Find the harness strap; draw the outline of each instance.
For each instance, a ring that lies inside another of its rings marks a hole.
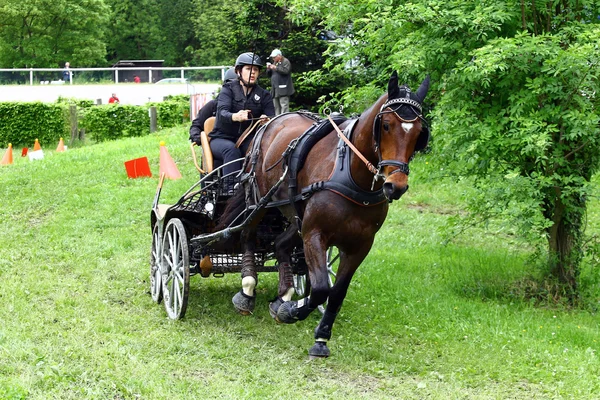
[[[343,140],[348,146],[365,164],[372,174],[377,175],[378,171],[373,164],[369,162],[342,132],[332,119],[330,115],[327,116],[337,133],[339,138]]]

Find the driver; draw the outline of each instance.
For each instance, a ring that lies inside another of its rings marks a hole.
[[[253,135],[249,135],[237,148],[235,143],[242,135],[258,118],[264,123],[271,117],[275,116],[275,112],[271,94],[256,83],[263,65],[259,57],[250,51],[238,56],[235,66],[236,79],[224,84],[218,98],[215,128],[209,135],[211,139],[210,145],[214,158],[222,160],[224,164],[243,157],[247,150]],[[242,169],[242,161],[228,165],[223,168],[224,176]]]

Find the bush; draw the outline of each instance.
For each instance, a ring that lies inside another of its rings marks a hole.
[[[37,102],[0,102],[0,142],[2,146],[12,143],[15,147],[24,146],[32,146],[36,138],[38,139],[41,144],[58,142],[59,138],[69,135],[68,116],[68,107],[62,104],[58,104]]]

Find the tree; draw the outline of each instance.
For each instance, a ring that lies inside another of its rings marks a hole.
[[[67,61],[76,66],[96,66],[104,60],[106,51],[103,39],[107,10],[103,0],[2,0],[0,4],[0,65],[5,68],[42,67],[60,67]]]
[[[397,68],[406,82],[418,81],[427,73],[431,74],[433,83],[429,98],[433,111],[434,153],[456,177],[471,177],[480,193],[472,199],[471,208],[480,218],[507,217],[529,237],[546,238],[546,277],[556,283],[555,290],[573,301],[577,296],[577,284],[583,245],[583,220],[588,183],[600,164],[600,134],[598,45],[600,38],[598,2],[575,0],[451,1],[424,0],[388,2],[336,0],[326,6],[336,8],[336,13],[324,14],[326,26],[344,35],[346,43],[352,43],[330,65],[331,70],[347,68],[348,62],[358,60],[356,83],[364,88],[358,92],[356,85],[345,92],[343,99],[357,104],[373,94],[372,88],[381,86],[384,75]],[[324,5],[298,0],[290,0],[298,15],[320,14]]]

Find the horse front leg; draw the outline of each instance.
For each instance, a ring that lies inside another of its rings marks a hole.
[[[276,319],[278,308],[285,302],[291,300],[295,292],[293,282],[293,273],[291,261],[291,256],[294,248],[302,246],[302,241],[297,232],[297,225],[291,224],[285,231],[275,239],[275,254],[277,261],[279,277],[278,293],[276,298],[269,304],[269,310],[272,317]]]
[[[330,355],[330,351],[326,344],[331,338],[333,325],[344,300],[352,278],[356,270],[360,265],[370,250],[372,242],[364,244],[361,249],[349,256],[345,251],[340,250],[340,263],[336,275],[336,279],[335,283],[329,292],[327,306],[322,318],[314,333],[315,343],[309,350],[309,356],[311,359],[316,358],[325,358]]]
[[[304,235],[304,252],[307,265],[308,265],[311,290],[310,296],[304,298],[297,301],[286,301],[277,309],[276,320],[283,323],[294,323],[298,321],[306,319],[312,311],[327,300],[329,289],[326,252],[326,244],[320,232],[313,232]]]
[[[243,252],[242,255],[242,266],[241,271],[242,285],[242,289],[232,297],[232,302],[237,312],[243,315],[248,315],[252,313],[255,307],[255,288],[258,282],[258,278],[255,265],[256,230],[253,227],[242,231],[241,239]]]

